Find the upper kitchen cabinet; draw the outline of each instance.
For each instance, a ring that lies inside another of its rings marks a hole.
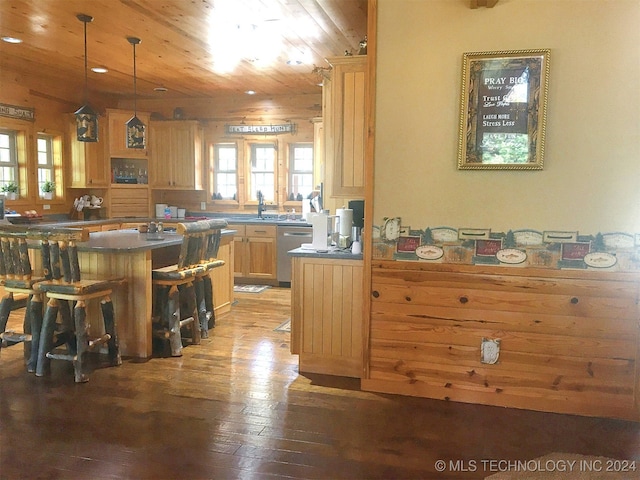
[[[324,80],[324,115],[325,157],[330,196],[355,198],[364,196],[365,172],[366,112],[367,58],[365,54],[355,56],[333,57],[327,59],[332,67],[330,78]]]
[[[202,129],[197,121],[158,121],[150,123],[150,153],[149,182],[152,188],[168,189],[203,190],[203,150]]]
[[[109,132],[108,136],[109,146],[109,153],[111,157],[126,158],[146,158],[148,145],[145,149],[133,148],[127,148],[126,125],[133,115],[133,111],[129,110],[119,110],[107,109],[107,115]],[[136,115],[148,128],[149,124],[149,114],[145,113],[137,112]],[[147,130],[147,145],[149,141],[150,133]]]
[[[85,187],[104,188],[108,187],[110,182],[109,169],[108,154],[106,146],[107,132],[107,122],[103,120],[98,122],[98,142],[81,142],[77,141],[76,127],[75,117],[71,117],[69,124],[69,132],[71,155],[71,172],[70,187],[87,188]]]

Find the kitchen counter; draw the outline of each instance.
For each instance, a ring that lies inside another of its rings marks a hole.
[[[123,356],[134,357],[141,359],[149,358],[152,354],[152,327],[153,305],[152,269],[166,266],[177,262],[183,237],[175,232],[163,232],[160,239],[148,239],[159,234],[142,234],[133,228],[123,230],[97,231],[91,233],[87,242],[78,242],[78,253],[83,275],[102,277],[122,277],[126,279],[126,284],[113,290],[112,296],[114,305],[121,351]],[[215,291],[214,298],[216,315],[230,310],[233,298],[233,229],[223,229],[218,258],[226,262],[223,267],[215,269],[211,274],[213,287]],[[33,255],[32,266],[35,271],[41,270],[41,261],[38,255]],[[57,223],[57,227],[64,228],[86,226],[86,222],[76,222],[72,225]],[[13,226],[36,230],[47,226],[42,224]],[[99,314],[97,305],[89,305],[88,315],[95,316]]]
[[[126,229],[126,230],[95,232],[91,233],[89,241],[78,243],[78,251],[98,251],[102,253],[128,253],[142,251],[152,250],[179,245],[182,243],[182,236],[172,231],[166,231],[161,234],[153,233],[140,233],[134,229]],[[229,229],[222,229],[222,236],[232,236],[236,231]]]
[[[216,218],[225,219],[230,224],[244,224],[261,225],[259,224],[270,225],[297,226],[310,226],[312,225],[302,218],[291,219],[287,219],[286,214],[278,215],[266,215],[261,219],[253,215],[238,215],[208,214],[207,218]]]
[[[315,250],[302,248],[296,248],[288,252],[289,255],[293,257],[318,258],[348,260],[363,260],[363,254],[353,254],[350,249],[339,249],[335,248],[325,252],[320,252]]]

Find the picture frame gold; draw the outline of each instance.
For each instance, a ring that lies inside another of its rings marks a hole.
[[[510,170],[543,170],[550,57],[550,49],[532,49],[463,53],[463,59],[458,158],[458,169],[487,170],[503,169]]]

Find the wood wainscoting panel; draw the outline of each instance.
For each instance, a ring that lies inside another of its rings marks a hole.
[[[363,270],[362,261],[298,257],[293,257],[292,306],[292,353],[299,353],[299,368],[301,372],[319,373],[360,378],[362,374],[363,359],[362,320],[362,292]]]
[[[380,261],[373,265],[370,339],[369,376],[361,382],[364,389],[384,392],[536,410],[639,420],[637,366],[639,343],[638,275],[607,272],[494,268],[466,266],[423,264],[416,262],[417,266],[396,262]],[[499,340],[499,355],[496,364],[483,363],[481,353],[482,339]]]

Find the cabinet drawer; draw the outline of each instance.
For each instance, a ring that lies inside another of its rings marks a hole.
[[[276,226],[272,225],[246,225],[246,237],[267,237],[276,238]]]
[[[238,237],[244,237],[246,232],[245,225],[229,224],[228,224],[227,228],[231,230],[235,230],[236,231],[235,236]]]

